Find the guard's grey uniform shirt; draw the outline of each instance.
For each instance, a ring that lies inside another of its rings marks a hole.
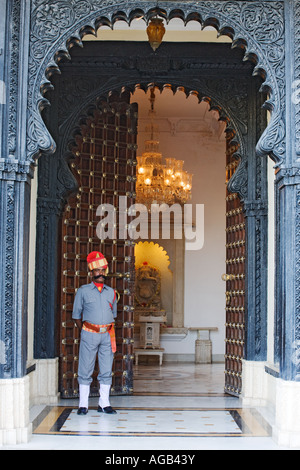
[[[80,319],[83,321],[87,321],[93,324],[100,325],[105,325],[113,322],[117,315],[117,303],[114,289],[104,284],[101,292],[100,293],[96,285],[92,281],[92,283],[81,286],[78,290],[75,297],[72,316],[73,319]]]

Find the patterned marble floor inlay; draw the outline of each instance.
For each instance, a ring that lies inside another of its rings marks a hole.
[[[87,416],[77,415],[77,409],[70,407],[47,407],[43,414],[35,424],[34,434],[84,435],[115,436],[180,436],[185,437],[210,436],[269,436],[268,431],[251,409],[244,410],[224,409],[149,409],[139,408],[117,409],[117,415],[107,415],[98,413],[96,409],[89,409]]]
[[[182,438],[205,437],[267,437],[271,435],[271,427],[256,409],[244,408],[238,398],[224,394],[224,368],[223,364],[203,365],[186,363],[188,364],[164,364],[160,367],[139,365],[134,367],[134,390],[132,396],[111,396],[111,404],[118,412],[114,415],[108,415],[97,412],[98,397],[90,397],[89,411],[87,415],[77,415],[78,399],[61,399],[57,406],[47,406],[33,419],[33,434],[38,435],[77,436],[110,436],[134,438],[143,437],[178,437]]]

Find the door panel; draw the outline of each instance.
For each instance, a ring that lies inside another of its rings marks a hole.
[[[133,346],[134,264],[134,243],[129,240],[118,238],[118,230],[114,239],[107,238],[100,240],[97,235],[96,228],[101,219],[96,213],[98,206],[111,203],[116,209],[116,221],[119,221],[119,196],[127,196],[127,207],[134,203],[135,197],[137,105],[123,102],[109,104],[102,100],[94,113],[81,128],[81,133],[76,138],[76,147],[72,150],[75,156],[71,164],[72,171],[78,183],[78,193],[69,198],[62,218],[61,235],[61,275],[58,291],[60,298],[59,312],[60,318],[60,386],[61,396],[65,398],[78,396],[77,374],[80,338],[79,332],[72,319],[72,312],[75,293],[80,286],[90,282],[86,260],[87,254],[92,251],[101,251],[108,261],[109,269],[107,284],[117,290],[119,296],[115,326],[117,347],[113,368],[113,382],[111,390],[112,394],[131,394],[133,386],[132,368],[133,362]],[[97,371],[98,367],[97,361],[91,388],[91,395],[98,395]]]
[[[245,222],[243,210],[243,205],[237,193],[230,193],[226,189],[226,274],[223,278],[226,282],[226,336],[225,340],[226,346],[225,351],[225,392],[235,396],[239,396],[242,389],[242,360],[244,356],[245,324]],[[235,172],[239,162],[232,154],[237,150],[229,144],[232,136],[227,135],[226,170],[226,184]]]

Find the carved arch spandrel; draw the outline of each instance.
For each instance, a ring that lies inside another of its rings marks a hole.
[[[264,106],[272,112],[270,123],[257,144],[257,152],[261,155],[269,154],[278,166],[285,158],[285,80],[284,1],[226,1],[222,0],[190,2],[162,1],[158,9],[156,2],[126,0],[117,2],[93,0],[83,0],[79,3],[65,0],[57,0],[50,2],[43,0],[35,0],[32,4],[29,68],[30,72],[28,94],[27,144],[28,158],[31,162],[43,152],[52,152],[55,148],[55,144],[42,119],[40,112],[42,108],[48,104],[44,96],[46,91],[52,86],[49,79],[54,72],[59,72],[59,63],[62,57],[70,57],[69,50],[75,44],[82,44],[82,39],[85,34],[94,34],[101,25],[112,27],[117,20],[124,20],[130,25],[134,18],[142,17],[146,23],[157,14],[168,22],[173,18],[181,18],[185,25],[190,21],[198,21],[202,27],[209,26],[215,27],[220,35],[227,35],[233,40],[232,47],[242,47],[245,51],[245,59],[255,62],[254,75],[262,75],[264,82],[262,88],[270,97]]]

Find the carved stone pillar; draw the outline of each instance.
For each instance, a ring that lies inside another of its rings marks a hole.
[[[30,2],[0,0],[0,167],[0,315],[0,400],[2,407],[0,422],[0,444],[15,444],[27,441],[31,431],[29,419],[29,378],[26,374],[27,344],[27,316],[29,235],[30,205],[30,184],[33,171],[32,162],[26,160],[26,125],[28,70],[30,10]]]
[[[35,286],[35,298],[34,357],[37,359],[44,359],[55,358],[57,354],[56,346],[57,342],[54,336],[58,335],[58,331],[56,323],[57,299],[57,294],[56,281],[58,276],[57,255],[58,225],[61,205],[61,201],[50,197],[38,197],[37,202],[37,227],[36,260],[37,258],[35,277],[36,281]]]
[[[266,96],[262,93],[258,93],[253,81],[248,84],[247,132],[244,137],[245,153],[247,157],[247,164],[243,158],[229,185],[230,190],[238,192],[243,202],[246,231],[246,249],[245,272],[246,279],[245,300],[245,344],[244,357],[246,361],[265,361],[267,356],[267,296],[268,224],[267,163],[267,155],[258,155],[256,145],[267,124],[267,113],[262,109]],[[239,171],[244,171],[244,178],[239,177]]]
[[[2,176],[7,178],[0,181],[1,204],[0,209],[1,218],[0,229],[1,242],[0,247],[1,285],[1,311],[0,329],[1,347],[0,378],[14,378],[24,376],[26,371],[27,343],[27,303],[28,269],[29,229],[29,222],[30,200],[30,186],[27,181],[16,181],[8,178],[12,175],[11,171],[7,173],[2,172]]]
[[[29,419],[29,378],[26,374],[27,346],[28,290],[29,221],[30,217],[30,183],[24,166],[7,161],[1,163],[0,196],[0,267],[1,271],[0,280],[0,297],[1,301],[0,312],[0,400],[2,407],[0,422],[0,444],[15,444],[28,441],[31,431],[31,425]]]
[[[245,355],[245,359],[249,361],[261,361],[266,360],[267,354],[267,258],[268,254],[267,250],[268,242],[267,238],[268,230],[268,210],[266,201],[252,201],[244,204],[245,214],[246,231],[247,235],[246,240],[246,249],[247,255],[245,271],[247,281],[246,302],[247,306],[246,311],[246,325],[245,336],[246,340]]]
[[[0,297],[1,301],[0,316],[0,379],[20,378],[26,374],[27,341],[27,307],[28,273],[29,231],[30,207],[30,179],[32,175],[32,168],[30,162],[26,161],[26,119],[28,46],[30,14],[28,6],[20,1],[8,1],[0,0],[0,79],[3,84],[0,102],[0,233],[1,240],[0,247]]]
[[[280,367],[280,377],[285,380],[300,381],[300,322],[299,318],[300,304],[300,170],[295,168],[288,170],[281,169],[277,174],[276,184],[277,188],[277,232],[276,236],[278,248],[277,257],[277,282],[276,289],[277,337],[279,340],[278,348]]]
[[[286,133],[283,140],[286,145],[285,159],[278,164],[275,186],[276,190],[276,285],[275,289],[276,301],[276,357],[280,365],[280,376],[283,380],[300,381],[300,241],[300,118],[299,78],[300,64],[300,1],[285,0],[286,44],[286,58],[290,72],[285,75],[286,88],[287,92],[285,104],[286,110]]]

